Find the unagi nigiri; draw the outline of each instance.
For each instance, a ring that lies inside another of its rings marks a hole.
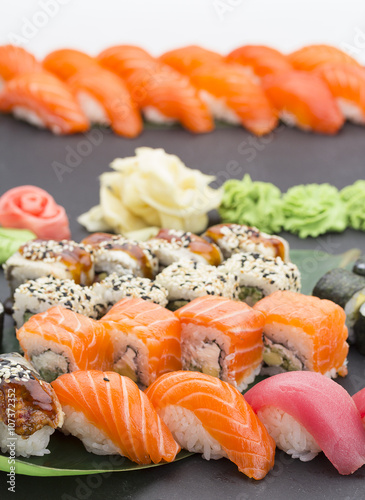
[[[115,132],[120,135],[132,138],[137,136],[142,130],[143,125],[139,111],[132,99],[128,89],[123,80],[113,73],[105,69],[98,65],[78,71],[67,81],[69,85],[76,95],[79,101],[81,107],[85,114],[92,123],[97,123],[110,125]]]
[[[87,131],[89,127],[89,123],[72,93],[66,85],[59,79],[47,72],[40,72],[36,73],[28,73],[17,76],[8,82],[6,84],[0,95],[0,112],[13,113],[15,117],[26,121],[41,128],[49,128],[54,134],[68,134]]]
[[[365,124],[365,69],[355,65],[346,63],[327,63],[316,68],[315,73],[325,81],[336,100],[341,111],[345,118],[359,124]]]
[[[264,478],[274,464],[275,443],[242,395],[231,385],[216,378],[202,373],[180,371],[167,374],[161,377],[147,389],[146,394],[180,446],[193,452],[202,453],[205,459],[218,459],[222,457],[226,457],[237,465],[238,469],[246,475],[258,480]]]
[[[79,371],[59,377],[52,385],[58,397],[65,415],[65,420],[61,430],[67,434],[70,433],[80,439],[89,452],[100,455],[120,454],[137,463],[142,464],[158,463],[164,460],[169,463],[174,460],[180,448],[173,438],[170,431],[157,414],[147,396],[139,390],[136,384],[129,379],[114,372],[91,371]]]
[[[276,113],[261,87],[253,81],[253,80],[241,66],[232,64],[218,64],[210,65],[206,64],[195,70],[190,74],[191,83],[199,90],[202,98],[209,106],[214,116],[219,119],[235,124],[241,124],[251,132],[257,135],[263,135],[272,131],[277,126],[277,118]]]
[[[187,129],[196,133],[202,133],[212,131],[214,124],[208,109],[199,96],[197,91],[191,84],[188,78],[155,59],[142,49],[131,46],[116,46],[108,49],[101,53],[98,58],[100,63],[106,68],[114,72],[126,81],[133,99],[142,110],[147,119],[154,122],[167,123],[178,121]]]
[[[202,372],[217,377],[242,391],[253,381],[261,368],[263,349],[262,333],[265,322],[265,315],[253,309],[244,303],[217,296],[207,295],[196,299],[174,312],[181,323],[181,344],[183,369]]]
[[[360,415],[352,399],[345,389],[335,382],[320,374],[308,372],[295,372],[277,375],[261,381],[245,394],[245,398],[260,419],[265,425],[269,433],[275,440],[278,447],[294,457],[306,461],[312,460],[321,450],[332,463],[339,473],[345,475],[351,474],[365,464],[365,434]]]
[[[160,61],[170,66],[181,73],[186,74],[188,77],[192,71],[205,64],[223,63],[224,59],[222,55],[207,49],[195,45],[192,45],[172,50],[165,53],[159,58]]]
[[[335,47],[323,44],[317,45],[310,45],[293,52],[287,56],[289,61],[295,69],[299,70],[310,71],[323,64],[336,62],[339,63],[345,63],[360,66],[360,64],[353,58],[341,50]]]
[[[123,375],[128,376],[142,388],[149,386],[157,377],[167,372],[181,369],[181,348],[180,344],[181,334],[181,326],[179,321],[172,312],[157,304],[138,298],[125,298],[114,305],[110,310],[99,322],[103,326],[110,336],[114,349],[113,370]]]
[[[263,87],[268,97],[274,106],[278,111],[281,119],[289,125],[295,125],[305,130],[310,130],[326,134],[334,134],[340,130],[344,123],[344,119],[335,100],[326,84],[316,75],[307,73],[303,71],[296,71],[291,71],[266,76],[263,80]]]
[[[277,50],[266,46],[256,45],[245,45],[234,50],[226,57],[226,61],[230,63],[237,63],[245,67],[251,68],[254,74],[259,77],[263,77],[267,75],[291,70],[292,66],[288,60],[287,57]]]
[[[12,45],[4,45],[0,47],[0,89],[4,81],[7,81],[23,73],[35,72],[42,71],[42,66],[31,53],[20,47]]]
[[[108,334],[101,323],[87,317],[60,306],[55,306],[45,312],[34,315],[17,331],[17,338],[27,358],[39,372],[44,379],[50,382],[61,374],[84,369],[111,369],[113,360],[113,348]]]
[[[71,49],[61,49],[52,52],[46,56],[42,63],[45,70],[46,70],[54,74],[60,79],[65,81],[67,80],[78,72],[91,67],[99,67],[98,61],[87,54],[77,50]]]
[[[264,354],[264,360],[269,368],[269,375],[281,371],[306,370],[318,372],[329,377],[343,376],[347,375],[347,356],[349,348],[347,342],[348,332],[345,322],[346,316],[344,310],[332,301],[305,295],[291,291],[276,291],[255,304],[254,309],[263,313],[266,318],[263,332],[265,349]]]

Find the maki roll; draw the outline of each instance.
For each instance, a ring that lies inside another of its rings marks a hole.
[[[32,455],[41,456],[50,453],[47,448],[50,437],[57,427],[62,427],[64,416],[60,403],[51,385],[41,380],[40,376],[30,364],[18,353],[0,354],[0,444],[2,453],[10,453],[19,456],[28,457]]]
[[[323,299],[328,299],[334,302],[343,308],[346,314],[346,324],[349,330],[349,340],[351,343],[355,341],[353,328],[355,323],[359,316],[359,311],[361,306],[365,301],[365,277],[353,273],[343,268],[336,268],[328,272],[318,281],[313,290],[313,295]]]
[[[103,313],[100,317],[104,314],[116,303],[125,298],[138,298],[158,304],[164,308],[167,304],[167,292],[164,288],[147,278],[134,277],[130,274],[120,276],[115,273],[112,273],[100,282],[94,284],[91,290],[94,299],[96,303],[103,307]]]
[[[95,233],[83,239],[82,244],[90,246],[93,249],[95,261],[95,271],[100,280],[106,276],[114,272],[119,275],[130,274],[139,277],[143,277],[153,279],[158,270],[158,262],[156,257],[146,245],[140,242],[129,240],[120,235],[116,235],[105,233]]]
[[[347,328],[345,324],[345,314],[342,308],[330,301],[289,291],[277,291],[255,304],[254,309],[261,312],[266,316],[263,334],[264,338],[264,364],[262,373],[270,375],[285,371],[304,370],[318,372],[329,377],[343,376],[347,375],[347,356],[349,347],[347,343]]]
[[[307,372],[279,374],[261,381],[245,393],[245,398],[263,423],[278,447],[294,458],[298,458],[303,461],[311,461],[321,450],[341,475],[350,475],[365,464],[365,434],[360,415],[351,397],[344,388],[335,382],[320,374]]]
[[[168,303],[167,307],[171,310],[175,310],[183,306],[194,299],[206,295],[216,295],[226,297],[230,299],[238,299],[239,291],[238,283],[233,276],[230,276],[220,271],[219,268],[202,263],[189,260],[181,260],[165,268],[156,278],[156,283],[166,289],[168,294]]]
[[[82,441],[87,451],[99,455],[109,455],[118,454],[140,464],[158,463],[162,461],[169,462],[174,460],[180,448],[173,438],[170,431],[157,414],[149,399],[131,380],[116,373],[91,370],[62,375],[52,385],[59,399],[65,414],[65,420],[62,430],[66,434],[72,434]]]
[[[290,290],[299,292],[301,287],[301,280],[300,273],[296,265],[290,262],[285,263],[280,257],[266,257],[261,254],[255,253],[238,253],[233,255],[219,267],[219,270],[228,275],[233,276],[237,279],[239,286],[239,300],[243,301],[252,306],[264,297],[278,290]]]
[[[365,355],[365,303],[359,308],[358,318],[355,324],[354,325],[354,333],[355,345],[361,354]]]
[[[164,373],[176,370],[181,370],[181,326],[179,321],[173,313],[158,305],[138,298],[124,299],[117,303],[99,322],[103,326],[110,336],[111,342],[114,348],[114,354],[112,370],[130,378],[141,388],[146,388],[157,378]]]
[[[13,255],[8,259],[4,265],[4,270],[6,278],[13,293],[17,287],[29,280],[34,280],[43,276],[53,276],[60,279],[72,279],[76,284],[87,285],[92,285],[94,278],[94,259],[91,249],[70,240],[57,241],[51,240],[33,240],[24,245]]]
[[[54,278],[50,276],[28,281],[19,286],[15,291],[14,296],[13,317],[18,329],[34,315],[46,311],[52,307],[58,305],[62,306],[80,314],[96,319],[101,315],[104,309],[102,304],[98,302],[92,292],[93,288],[80,286],[71,280]]]
[[[272,257],[279,257],[286,263],[289,259],[289,246],[286,240],[276,235],[269,235],[260,231],[256,228],[244,225],[232,224],[220,224],[211,227],[201,236],[210,242],[212,242],[219,246],[225,259],[231,257],[233,253],[242,252],[252,252],[259,253],[265,256]]]
[[[242,391],[251,383],[260,372],[262,361],[263,348],[262,333],[265,322],[264,315],[245,304],[222,297],[206,295],[198,298],[175,312],[175,314],[181,323],[181,338],[182,366],[184,370],[201,372],[221,379]]]
[[[102,324],[96,321],[62,307],[56,306],[43,313],[32,316],[17,332],[17,338],[26,357],[46,381],[50,382],[63,374],[78,370],[95,369],[111,369],[113,358],[113,349],[109,337]]]
[[[215,266],[220,265],[223,259],[220,249],[213,243],[211,243],[200,237],[190,232],[185,232],[181,230],[165,229],[161,229],[157,235],[146,243],[151,250],[157,257],[159,261],[160,270],[169,265],[182,259],[186,259]]]
[[[359,258],[359,260],[358,258],[353,267],[352,272],[361,276],[365,276],[365,258],[363,257]]]

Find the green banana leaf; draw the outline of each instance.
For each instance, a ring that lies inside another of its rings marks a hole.
[[[65,436],[57,431],[51,437],[49,448],[51,453],[42,457],[16,458],[16,473],[34,476],[69,476],[134,470],[165,465],[165,463],[148,465],[139,465],[119,456],[99,456],[87,452],[79,440],[71,436]],[[302,250],[291,250],[291,259],[300,269],[302,277],[302,293],[310,294],[319,278],[329,270],[338,267],[345,267],[351,269],[354,262],[361,254],[360,250],[354,249],[340,255],[333,255],[318,251]],[[12,327],[4,330],[3,351],[7,352],[20,349]],[[0,454],[0,470],[8,472],[10,467],[8,455]],[[183,450],[177,455],[176,460],[181,460],[193,454]],[[258,377],[252,385],[262,379]]]

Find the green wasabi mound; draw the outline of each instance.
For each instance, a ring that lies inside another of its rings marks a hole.
[[[223,197],[219,212],[223,222],[227,222],[247,225],[256,227],[263,232],[272,233],[278,232],[282,229],[284,222],[283,212],[282,207],[281,192],[277,187],[270,183],[257,181],[253,182],[249,174],[246,174],[242,180],[230,180],[226,181],[223,187]]]
[[[358,180],[352,185],[345,187],[340,193],[341,198],[344,203],[346,207],[347,218],[347,222],[349,226],[355,229],[365,231],[365,180]]]
[[[23,229],[7,228],[0,228],[0,264],[2,264],[12,255],[19,249],[19,247],[27,242],[36,238],[36,235],[32,232],[28,230]]]
[[[341,232],[345,230],[347,225],[346,207],[337,188],[326,183],[324,184],[316,184],[300,185],[292,187],[283,196],[284,229],[291,232],[298,234],[300,238],[315,237],[330,231]]]

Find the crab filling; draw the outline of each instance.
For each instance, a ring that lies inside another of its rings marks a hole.
[[[264,337],[264,347],[263,360],[266,365],[271,366],[275,366],[283,368],[284,370],[291,371],[302,370],[305,368],[301,360],[291,351],[282,344],[274,343],[266,337]]]
[[[66,357],[62,354],[56,353],[50,350],[48,350],[36,355],[32,355],[31,361],[33,365],[39,373],[42,378],[46,381],[51,382],[61,375],[69,372],[69,363]]]

